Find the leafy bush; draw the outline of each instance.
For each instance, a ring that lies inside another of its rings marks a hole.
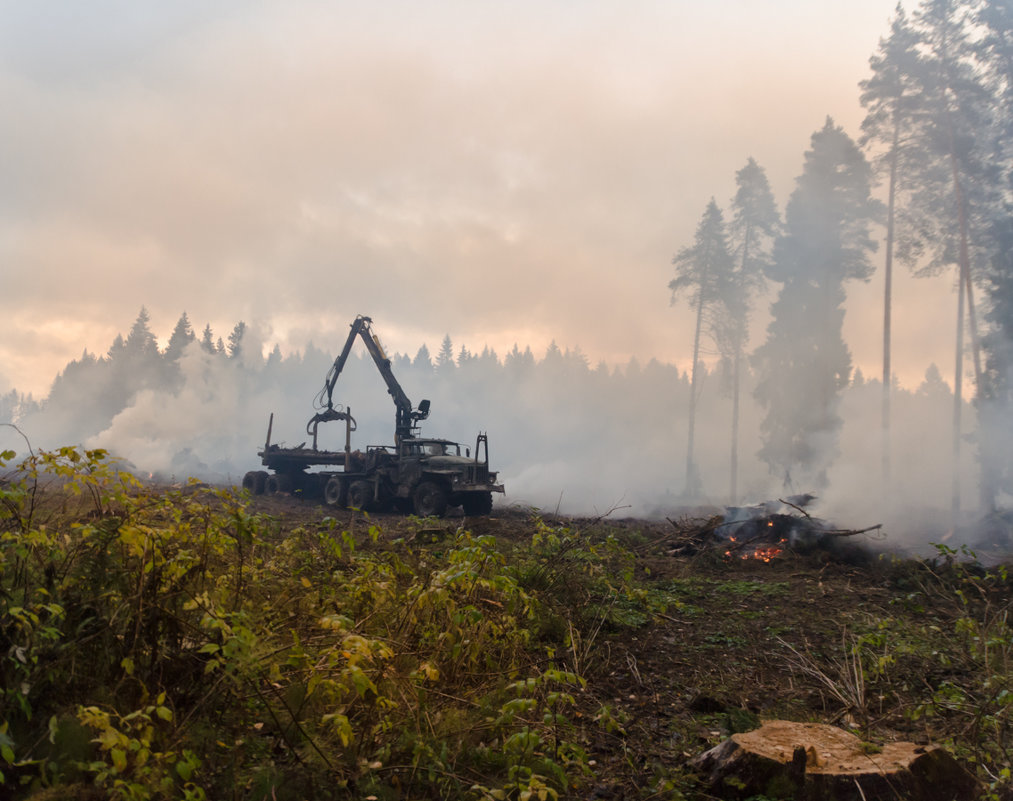
[[[147,489],[101,450],[62,449],[29,457],[0,487],[0,785],[15,798],[43,788],[89,781],[116,799],[214,798],[235,791],[249,798],[448,796],[484,798],[553,798],[590,777],[583,730],[572,723],[584,680],[578,673],[618,598],[636,599],[614,566],[626,558],[614,540],[591,545],[570,532],[539,525],[532,549],[521,558],[490,538],[461,530],[431,547],[383,542],[377,526],[352,534],[327,517],[315,525],[284,532],[274,519],[250,513],[244,496],[195,484],[166,492]],[[554,640],[539,622],[554,615],[563,621]],[[563,598],[586,600],[563,620]]]

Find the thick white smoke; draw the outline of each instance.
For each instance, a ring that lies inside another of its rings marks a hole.
[[[685,373],[652,360],[643,366],[635,360],[619,368],[590,367],[580,353],[552,350],[543,357],[485,355],[438,367],[399,355],[393,359],[394,372],[413,403],[430,398],[433,410],[421,433],[453,439],[473,448],[477,432],[488,431],[491,461],[508,490],[495,502],[573,514],[660,515],[678,513],[680,507],[729,504],[731,399],[723,393],[717,372],[705,376],[697,406],[695,459],[702,481],[701,495],[684,497],[689,385]],[[239,482],[246,471],[260,468],[257,450],[263,445],[270,413],[274,413],[272,442],[288,445],[307,443],[306,423],[340,342],[325,352],[312,346],[300,355],[261,357],[261,345],[251,333],[238,357],[209,353],[194,341],[178,360],[178,378],[173,388],[149,386],[136,392],[123,409],[95,429],[97,413],[58,407],[54,401],[20,423],[37,448],[79,443],[89,447],[102,447],[128,460],[138,472],[181,481],[190,476],[225,483]],[[953,477],[950,465],[952,397],[946,385],[935,379],[915,391],[896,389],[893,396],[892,467],[889,481],[883,476],[880,440],[881,385],[875,381],[859,382],[844,390],[840,410],[844,422],[836,448],[840,450],[815,510],[845,527],[888,522],[888,533],[900,540],[937,538],[946,531],[924,522],[948,520]],[[352,447],[392,442],[395,409],[380,376],[361,344],[357,344],[335,389],[334,401],[350,408],[358,423]],[[747,380],[742,395],[737,502],[760,501],[814,489],[785,482],[785,475],[772,476],[757,458],[762,412],[753,401]],[[963,508],[974,509],[977,499],[977,468],[973,446],[964,444],[960,469]],[[79,393],[64,385],[61,397],[104,392],[89,369],[64,372]],[[340,449],[343,444],[343,424],[321,427],[320,448]],[[963,419],[975,421],[969,405]]]

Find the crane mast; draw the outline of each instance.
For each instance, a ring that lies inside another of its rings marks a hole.
[[[319,423],[337,419],[344,419],[344,412],[334,411],[333,391],[346,363],[356,338],[360,337],[383,379],[396,407],[394,442],[398,444],[403,440],[413,438],[418,428],[417,423],[427,418],[430,410],[430,400],[423,400],[416,409],[393,374],[390,361],[371,326],[372,319],[359,314],[350,326],[350,331],[342,349],[327,375],[320,399],[325,402],[325,408],[311,418],[307,425],[307,431],[312,432]]]

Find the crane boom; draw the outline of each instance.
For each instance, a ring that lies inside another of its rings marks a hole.
[[[308,432],[317,423],[335,419],[340,413],[334,411],[333,392],[339,377],[344,368],[356,337],[360,337],[379,371],[394,402],[396,410],[395,435],[395,444],[413,437],[417,427],[416,423],[428,417],[430,406],[429,400],[423,400],[417,409],[413,409],[412,403],[395,377],[391,368],[391,363],[371,326],[372,319],[359,314],[350,326],[350,331],[342,349],[327,375],[321,397],[326,396],[326,409],[312,417],[307,426]]]

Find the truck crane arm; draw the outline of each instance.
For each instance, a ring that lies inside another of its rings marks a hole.
[[[395,444],[412,437],[417,427],[416,423],[427,418],[430,410],[430,402],[424,399],[415,410],[412,404],[392,372],[390,360],[385,354],[377,336],[371,328],[372,319],[359,314],[351,325],[351,329],[342,349],[329,371],[325,381],[325,385],[318,398],[319,406],[324,410],[313,416],[307,425],[308,431],[320,422],[336,419],[343,413],[334,411],[333,392],[339,377],[346,363],[356,337],[360,337],[378,369],[394,402],[396,409]]]

